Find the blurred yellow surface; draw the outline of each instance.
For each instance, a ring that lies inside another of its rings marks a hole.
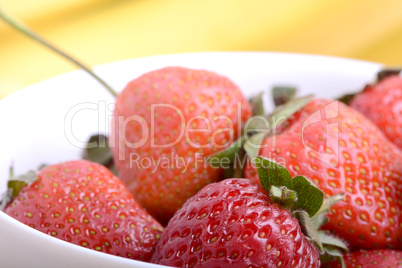
[[[344,0],[331,1],[313,0],[284,0],[280,1],[262,0],[133,0],[0,0],[0,8],[18,18],[48,40],[79,58],[91,66],[113,61],[144,56],[172,53],[227,50],[234,51],[280,51],[340,56],[379,62],[391,65],[402,65],[402,0],[371,1],[363,0],[348,1]],[[16,32],[0,21],[0,98],[26,86],[47,78],[76,69],[73,65],[29,39]]]

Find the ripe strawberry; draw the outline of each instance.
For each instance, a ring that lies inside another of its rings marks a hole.
[[[129,83],[117,98],[110,136],[110,143],[119,176],[125,183],[134,196],[156,219],[165,224],[186,200],[204,186],[221,178],[222,171],[209,166],[203,159],[213,153],[226,147],[240,135],[241,128],[251,113],[251,108],[239,89],[229,79],[211,72],[177,67],[169,67],[147,73]]]
[[[358,112],[341,103],[324,100],[314,100],[308,104],[296,114],[282,133],[265,138],[258,155],[271,158],[288,168],[292,176],[299,174],[309,177],[327,196],[345,192],[347,196],[332,208],[328,215],[329,221],[323,229],[331,230],[348,241],[351,247],[368,249],[389,247],[402,248],[402,152],[384,136],[375,125]],[[245,177],[258,182],[254,165],[247,165],[245,171]]]
[[[5,208],[4,212],[23,223],[44,233],[80,246],[115,255],[140,260],[148,261],[163,230],[160,224],[141,208],[121,181],[106,168],[100,165],[83,160],[76,160],[46,167],[39,172],[35,181],[22,188],[18,196]]]
[[[387,77],[373,85],[367,85],[362,92],[355,95],[350,104],[350,106],[359,111],[367,117],[378,126],[389,139],[401,149],[402,149],[402,77],[397,75],[393,75]]]
[[[261,163],[261,171],[260,178],[266,180],[264,184],[270,190],[270,194],[259,185],[245,179],[229,179],[207,185],[194,196],[188,200],[176,213],[168,224],[150,262],[177,267],[320,267],[319,247],[312,242],[312,238],[306,235],[306,228],[303,224],[308,222],[309,214],[299,209],[306,209],[314,215],[315,212],[304,207],[298,207],[297,199],[302,200],[303,192],[289,189],[283,186],[279,187],[282,176],[277,182],[270,185],[273,174],[268,175],[267,163],[265,159]],[[323,194],[318,188],[314,187],[304,178],[295,179],[312,193],[310,204],[315,204],[318,209],[323,200]],[[300,223],[296,218],[298,213],[308,216]],[[284,195],[277,195],[273,193],[274,189],[283,191]],[[287,182],[292,185],[292,179],[288,176]]]
[[[402,253],[401,251],[386,249],[378,249],[367,251],[365,250],[355,251],[344,255],[345,266],[348,268],[392,268],[390,267],[398,268],[402,268]],[[325,264],[321,267],[325,268],[341,268],[341,265],[337,262],[333,262]]]

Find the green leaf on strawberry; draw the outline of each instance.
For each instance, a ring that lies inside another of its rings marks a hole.
[[[281,126],[294,114],[310,102],[314,97],[314,95],[310,94],[305,96],[297,98],[294,98],[290,100],[284,104],[276,107],[272,113],[267,117],[267,119],[272,130],[277,130],[277,128]]]
[[[319,230],[318,233],[319,238],[323,246],[324,253],[320,255],[321,262],[324,263],[330,262],[334,260],[335,259],[337,259],[337,264],[339,264],[342,268],[346,268],[343,258],[344,253],[348,252],[348,248],[346,244],[341,240],[328,234],[327,232]]]
[[[95,134],[90,137],[83,152],[82,158],[86,160],[87,160],[107,166],[111,164],[113,160],[112,154],[109,147],[108,139],[105,135],[99,134]]]
[[[349,94],[345,94],[340,97],[337,98],[339,99],[336,99],[343,103],[347,105],[349,105],[349,104],[356,94],[357,93],[351,93]]]
[[[31,170],[26,173],[12,178],[8,182],[8,189],[12,189],[12,196],[13,198],[17,196],[22,188],[26,185],[28,185],[32,183],[36,180],[37,180],[37,172]]]
[[[287,86],[274,86],[272,90],[272,96],[276,107],[282,105],[286,103],[295,97],[297,90],[295,87]]]
[[[310,94],[302,97],[294,98],[290,100],[286,103],[282,105],[278,106],[269,114],[264,117],[258,116],[254,116],[250,118],[244,130],[244,134],[250,135],[266,130],[267,133],[275,131],[280,127],[295,113],[307,104],[312,100],[314,96]]]
[[[260,179],[261,185],[269,192],[271,191],[271,187],[274,186],[279,187],[284,186],[291,190],[293,189],[293,185],[291,176],[287,169],[280,165],[272,161],[260,157],[256,157],[256,162],[257,172]]]
[[[18,196],[21,189],[25,187],[26,185],[30,185],[31,184],[37,180],[37,172],[33,170],[31,170],[23,174],[16,176],[15,177],[14,171],[14,167],[15,166],[11,165],[9,171],[9,179],[7,183],[7,190],[1,195],[0,202],[0,210],[3,210],[14,198]],[[41,170],[45,165],[43,164],[39,166],[38,170]]]
[[[297,193],[298,199],[293,208],[295,210],[301,209],[307,212],[310,217],[314,216],[320,208],[323,202],[324,198],[324,193],[320,189],[316,187],[307,179],[303,176],[297,176],[292,179],[293,185],[293,190]]]
[[[249,121],[248,127],[244,131],[248,138],[244,143],[243,148],[247,153],[252,162],[258,156],[261,145],[265,137],[267,136],[276,134],[279,130],[291,117],[295,113],[310,102],[313,98],[313,95],[308,95],[300,98],[295,98],[280,106],[276,107],[274,111],[266,117],[266,121],[257,120],[257,117],[252,117]]]
[[[341,193],[343,194],[337,194],[327,198],[325,198],[319,210],[311,219],[316,226],[318,228],[319,228],[329,221],[326,215],[329,212],[330,208],[338,202],[345,198],[345,194]]]
[[[263,101],[263,92],[260,92],[259,94],[251,98],[249,101],[250,104],[252,109],[252,115],[255,116],[265,116],[265,111]]]
[[[308,239],[316,245],[321,255],[324,253],[324,249],[317,230],[315,226],[311,221],[309,216],[307,212],[300,210],[301,211],[296,211],[293,213],[294,217],[298,220],[302,230]]]
[[[98,163],[108,168],[113,174],[117,175],[117,170],[115,166],[113,161],[113,157],[112,153],[110,149],[108,137],[102,134],[93,134],[88,140],[84,149],[82,153],[82,159]]]
[[[275,109],[271,114],[267,116],[255,115],[250,118],[243,132],[244,134],[227,148],[216,153],[207,158],[210,165],[214,167],[219,167],[220,161],[222,159],[228,159],[233,164],[237,153],[238,155],[242,146],[251,160],[255,159],[258,154],[261,144],[265,137],[271,133],[275,133],[278,127],[285,123],[290,117],[310,101],[313,97],[313,95],[308,95],[306,96],[292,99],[285,104],[277,107]],[[262,100],[258,98],[259,94],[256,99],[254,102],[260,105]],[[259,109],[254,107],[252,108]]]
[[[222,159],[229,159],[232,163],[235,159],[236,153],[238,153],[246,139],[244,135],[234,142],[228,147],[224,150],[218,152],[208,157],[207,159],[209,163],[212,167],[218,168],[220,167],[220,163]]]
[[[347,252],[348,249],[345,243],[339,239],[328,235],[326,232],[318,231],[317,216],[325,215],[329,210],[330,206],[342,199],[343,195],[336,195],[330,198],[325,201],[323,192],[317,187],[312,184],[308,179],[303,176],[298,175],[292,179],[288,170],[284,167],[275,162],[263,157],[257,157],[255,162],[259,179],[262,187],[269,192],[271,200],[284,208],[289,210],[292,214],[298,220],[302,230],[306,237],[316,245],[321,255],[325,255],[325,259],[331,260],[339,255],[338,253]]]
[[[260,149],[260,145],[267,135],[267,134],[263,132],[264,133],[257,133],[247,138],[249,139],[244,143],[243,147],[248,156],[251,161],[254,161],[258,155]]]
[[[328,235],[329,234],[325,231],[319,230],[318,232],[319,238],[322,244],[331,247],[335,248],[333,249],[341,250],[345,252],[349,251],[348,250],[348,248],[346,244],[341,240],[335,237]]]
[[[262,157],[257,157],[256,161],[257,171],[262,187],[271,193],[273,187],[286,187],[290,190],[292,190],[296,193],[297,197],[294,204],[290,209],[295,211],[300,210],[307,212],[310,217],[313,217],[319,210],[323,204],[324,196],[323,192],[312,184],[309,180],[302,176],[297,176],[292,179],[288,170],[284,167],[274,162]]]
[[[343,258],[344,254],[343,252],[337,249],[333,248],[327,248],[326,250],[325,248],[325,253],[321,255],[320,254],[320,259],[323,264],[329,263],[335,260],[336,258],[336,262],[340,267],[341,268],[346,268],[345,263]]]
[[[384,79],[389,76],[398,75],[402,73],[402,68],[394,67],[395,68],[390,67],[388,68],[383,69],[377,73],[377,80],[378,82]]]

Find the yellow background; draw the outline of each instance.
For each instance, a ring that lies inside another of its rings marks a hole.
[[[172,53],[207,51],[237,50],[258,51],[281,51],[329,55],[361,59],[395,65],[402,65],[402,0],[339,0],[335,1],[317,0],[132,0],[0,0],[0,7],[21,20],[47,39],[92,66],[112,61],[144,56]],[[52,76],[74,70],[75,67],[41,46],[12,30],[0,20],[0,98],[26,86]]]

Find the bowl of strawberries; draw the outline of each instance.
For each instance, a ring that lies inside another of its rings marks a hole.
[[[113,95],[84,71],[77,71],[52,78],[21,90],[0,101],[1,149],[0,171],[1,175],[0,247],[3,267],[201,267],[352,267],[352,262],[363,267],[371,263],[398,267],[402,262],[402,79],[397,69],[385,69],[381,64],[342,58],[284,53],[248,52],[210,52],[157,56],[115,62],[95,67],[95,72],[118,91]]]

